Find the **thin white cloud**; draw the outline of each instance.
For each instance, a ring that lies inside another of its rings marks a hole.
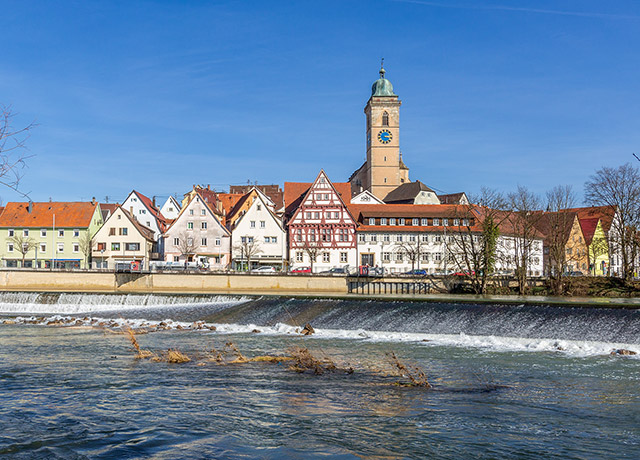
[[[421,0],[392,0],[396,2],[416,4],[441,8],[458,9],[488,10],[501,11],[506,11],[541,14],[570,16],[596,18],[611,19],[631,19],[635,20],[640,19],[639,15],[626,15],[606,13],[570,11],[564,10],[556,10],[522,7],[514,7],[503,5],[472,5],[444,3]]]

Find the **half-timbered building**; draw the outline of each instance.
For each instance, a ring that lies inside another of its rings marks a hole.
[[[304,267],[311,267],[313,272],[320,272],[336,267],[357,267],[356,240],[356,222],[347,207],[351,193],[351,185],[347,183],[332,183],[322,169],[313,183],[303,183],[285,182],[285,218],[287,223],[289,258],[291,268]]]

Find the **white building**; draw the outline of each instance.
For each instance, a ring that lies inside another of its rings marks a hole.
[[[161,237],[166,228],[166,220],[157,208],[149,198],[134,189],[121,205],[124,209],[128,211],[143,225],[149,228],[153,231],[156,244],[153,250],[153,259],[162,259],[164,241]]]
[[[232,233],[232,258],[234,267],[239,268],[243,267],[250,269],[264,264],[281,268],[286,260],[287,247],[286,242],[286,235],[281,220],[275,215],[273,202],[257,189],[253,189],[242,198],[227,217],[228,228]],[[249,260],[252,267],[246,267]]]
[[[179,202],[172,196],[170,195],[160,209],[160,214],[168,221],[173,220],[177,218],[180,212],[181,206]]]
[[[222,224],[199,193],[194,193],[190,200],[181,210],[180,214],[163,235],[165,242],[165,261],[180,262],[196,262],[213,270],[226,269],[230,263],[231,234]]]
[[[104,224],[96,233],[92,241],[92,254],[93,268],[114,269],[117,262],[140,262],[142,269],[148,269],[153,245],[155,243],[153,231],[137,221],[131,213],[118,206],[108,218]]]

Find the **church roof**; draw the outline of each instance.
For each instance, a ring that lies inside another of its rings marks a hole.
[[[427,186],[419,181],[403,183],[398,187],[390,192],[383,200],[386,203],[393,203],[412,202],[421,191],[431,192],[435,194],[435,192]]]
[[[390,81],[385,78],[385,72],[384,68],[380,68],[380,78],[373,83],[372,88],[372,97],[385,96],[396,96],[393,91],[393,87]]]

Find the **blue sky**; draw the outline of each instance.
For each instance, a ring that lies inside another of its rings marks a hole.
[[[581,198],[583,182],[598,168],[633,161],[632,152],[640,153],[640,59],[640,1],[559,1],[326,1],[322,2],[150,1],[0,1],[3,45],[0,55],[0,103],[14,107],[16,125],[38,122],[28,142],[30,157],[21,186],[34,201],[106,199],[122,201],[132,189],[160,197],[188,191],[193,183],[209,184],[219,190],[247,182],[312,181],[322,167],[333,181],[346,181],[365,157],[365,107],[383,56],[388,77],[402,101],[400,143],[412,180],[418,179],[441,192],[477,192],[482,185],[508,192],[523,184],[540,193],[556,185],[571,184]],[[3,202],[20,199],[11,190],[0,190]]]

